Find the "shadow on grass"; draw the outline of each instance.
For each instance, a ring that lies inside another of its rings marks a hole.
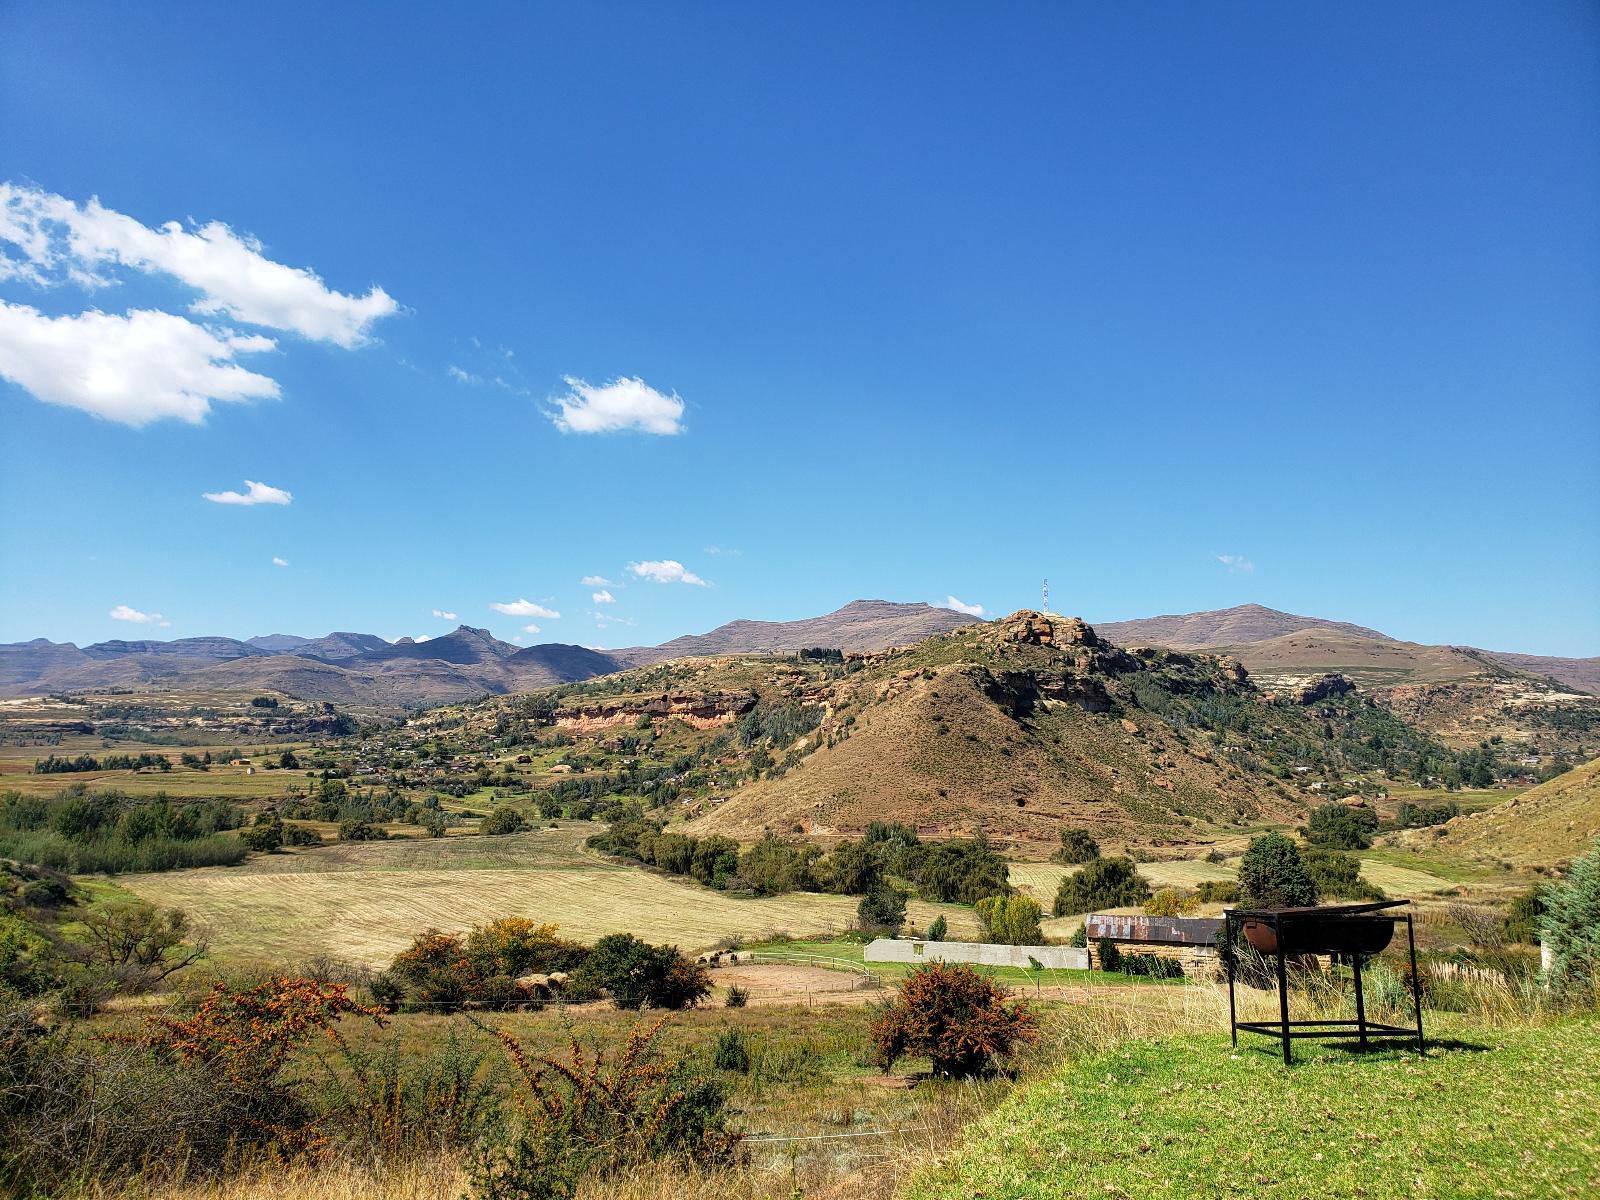
[[[1385,1039],[1371,1039],[1365,1047],[1356,1039],[1294,1039],[1292,1065],[1332,1058],[1336,1053],[1354,1058],[1385,1058],[1393,1060],[1417,1055],[1414,1040],[1397,1037]],[[1494,1048],[1489,1045],[1452,1038],[1426,1038],[1423,1057],[1427,1057],[1437,1052],[1486,1052]],[[1247,1053],[1282,1060],[1281,1042],[1266,1035],[1254,1035],[1247,1040],[1242,1034],[1235,1054]]]

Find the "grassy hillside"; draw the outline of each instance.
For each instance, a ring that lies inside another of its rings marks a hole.
[[[1419,830],[1405,836],[1409,844],[1430,847],[1434,851],[1523,866],[1551,866],[1580,855],[1600,832],[1600,760],[1592,761],[1486,810],[1461,816],[1434,830]]]
[[[1389,1051],[1357,1056],[1332,1048],[1297,1047],[1303,1061],[1289,1069],[1254,1044],[1233,1055],[1225,1035],[1132,1043],[1072,1065],[1021,1091],[968,1131],[938,1164],[913,1177],[899,1194],[903,1200],[1053,1200],[1062,1196],[1303,1198],[1307,1197],[1550,1197],[1591,1195],[1600,1165],[1600,1028],[1590,1021],[1548,1028],[1460,1032],[1419,1060],[1414,1053]]]

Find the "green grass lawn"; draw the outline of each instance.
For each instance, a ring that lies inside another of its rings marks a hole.
[[[1356,1055],[1329,1045],[1300,1044],[1296,1066],[1284,1068],[1272,1042],[1254,1037],[1235,1054],[1224,1035],[1135,1042],[1078,1062],[1018,1091],[932,1165],[912,1177],[900,1191],[901,1200],[1001,1200],[1074,1196],[1117,1197],[1396,1197],[1594,1197],[1600,1177],[1600,1026],[1591,1020],[1544,1028],[1458,1031],[1423,1058],[1399,1050]]]
[[[842,940],[805,940],[748,946],[766,958],[789,959],[802,963],[846,970],[865,967],[887,983],[897,983],[919,963],[865,962],[863,942]],[[1036,986],[1099,985],[1129,983],[1164,986],[1182,985],[1183,980],[1161,980],[1095,970],[1044,970],[1038,973],[1019,968],[975,965],[977,971],[1008,987],[1031,988]]]

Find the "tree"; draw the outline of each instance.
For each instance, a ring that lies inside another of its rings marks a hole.
[[[1120,907],[1142,903],[1150,894],[1149,884],[1138,872],[1132,860],[1126,857],[1097,858],[1076,872],[1063,878],[1059,886],[1053,910],[1055,916],[1090,912],[1096,909]]]
[[[1037,1037],[1037,1021],[1026,1002],[1007,1003],[1005,992],[968,965],[934,962],[914,969],[902,981],[898,998],[875,1011],[869,1032],[878,1066],[888,1072],[902,1056],[927,1056],[931,1061],[935,1077],[966,1078],[986,1072],[994,1061]]]
[[[1319,896],[1328,896],[1351,900],[1380,900],[1385,898],[1383,892],[1360,876],[1360,861],[1355,855],[1312,845],[1303,853],[1302,860]]]
[[[981,899],[976,906],[977,915],[983,927],[986,941],[1006,945],[1038,945],[1044,940],[1040,924],[1042,909],[1038,902],[1025,895],[1018,894],[1010,896],[995,896]]]
[[[616,1008],[637,1009],[647,1006],[669,1009],[691,1007],[711,991],[710,972],[682,956],[674,946],[652,946],[629,934],[618,933],[602,937],[572,977],[575,990],[602,989],[609,994]]]
[[[1559,987],[1579,993],[1592,993],[1600,982],[1600,838],[1587,853],[1574,861],[1564,878],[1548,887],[1543,898],[1544,912],[1539,922],[1540,939],[1551,955],[1550,980]]]
[[[283,822],[275,816],[270,820],[239,832],[240,840],[249,850],[260,853],[270,853],[279,849],[283,844]]]
[[[1316,884],[1309,873],[1295,844],[1280,833],[1268,833],[1251,841],[1242,859],[1239,872],[1240,904],[1247,908],[1278,908],[1308,906],[1317,903],[1319,896]]]
[[[768,833],[740,857],[738,873],[753,890],[762,895],[776,895],[801,890],[811,890],[815,887],[811,866],[820,853],[815,846],[793,847]]]
[[[930,924],[926,933],[927,940],[936,941],[944,941],[948,931],[948,923],[944,915],[940,914]]]
[[[146,992],[169,976],[195,963],[208,953],[209,939],[204,932],[195,930],[186,914],[179,909],[160,909],[144,901],[114,904],[86,910],[81,918],[85,963],[103,969],[124,993]]]
[[[1060,846],[1053,857],[1056,861],[1068,864],[1079,864],[1086,863],[1100,856],[1100,849],[1098,844],[1086,829],[1065,827],[1060,830]]]
[[[279,757],[278,763],[279,769],[294,770],[299,769],[301,764],[297,757],[291,749],[285,749]]]
[[[1313,811],[1306,834],[1308,841],[1315,845],[1333,849],[1370,849],[1378,826],[1377,814],[1371,807],[1332,803],[1318,807]]]
[[[493,810],[488,818],[484,819],[480,827],[480,832],[487,835],[504,835],[520,832],[526,827],[522,817],[516,810],[504,806]]]
[[[1146,915],[1158,917],[1175,917],[1191,915],[1198,910],[1201,898],[1191,893],[1186,893],[1175,887],[1165,887],[1156,891],[1152,897],[1143,904]]]
[[[349,842],[387,840],[388,834],[382,827],[366,821],[356,820],[345,820],[338,825],[337,840]]]
[[[993,850],[983,835],[971,840],[951,839],[929,849],[921,865],[918,878],[925,895],[929,900],[973,904],[986,896],[1008,894],[1011,890],[1006,861]]]
[[[1538,942],[1540,921],[1544,914],[1546,885],[1536,884],[1527,891],[1514,898],[1509,906],[1504,920],[1503,935],[1507,941],[1533,944]]]
[[[823,862],[821,874],[828,891],[842,895],[866,895],[879,880],[882,874],[882,863],[874,845],[863,841],[847,841],[836,846]]]
[[[858,906],[858,922],[862,932],[896,934],[904,923],[906,914],[906,896],[901,890],[885,882],[878,882],[863,896]]]

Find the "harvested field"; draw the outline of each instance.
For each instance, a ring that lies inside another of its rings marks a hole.
[[[285,963],[320,954],[381,966],[425,928],[458,930],[503,916],[518,915],[557,924],[564,935],[588,942],[611,932],[630,932],[650,941],[676,944],[688,952],[708,947],[729,936],[760,937],[778,931],[802,933],[841,930],[856,920],[856,898],[802,893],[762,899],[738,897],[600,858],[580,845],[593,825],[568,822],[559,828],[500,838],[475,837],[336,845],[254,859],[239,868],[214,868],[122,877],[119,884],[152,903],[181,908],[212,929],[217,954],[227,960]],[[924,926],[943,910],[954,929],[976,928],[970,913],[963,909],[913,902],[910,918]]]

